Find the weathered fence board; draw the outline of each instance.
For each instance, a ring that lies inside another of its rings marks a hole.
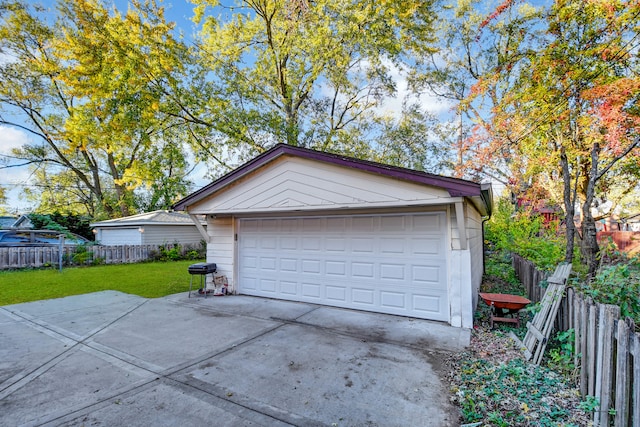
[[[74,265],[93,262],[109,264],[124,263],[134,263],[149,260],[163,248],[172,249],[175,245],[128,245],[106,246],[97,245],[85,247],[89,254],[84,261],[75,262],[73,258],[78,248],[71,245],[64,245],[63,250],[64,265]],[[45,245],[41,246],[17,247],[0,247],[0,269],[40,268],[46,266],[58,266],[60,255],[58,245]],[[195,248],[191,245],[180,245],[182,255]]]
[[[632,397],[632,413],[633,427],[640,427],[640,337],[637,333],[632,335],[630,345],[633,364],[633,376],[631,390],[630,392]]]
[[[596,419],[601,426],[609,426],[610,409],[613,398],[612,394],[614,374],[614,339],[616,323],[616,319],[619,318],[619,307],[607,304],[599,304],[599,344],[598,355],[596,365],[596,392],[595,396],[599,399],[600,405],[600,409],[596,415]]]
[[[562,303],[555,326],[559,330],[573,329],[575,333],[576,367],[580,370],[577,379],[581,395],[596,397],[599,403],[599,408],[594,414],[594,425],[605,427],[640,427],[640,333],[636,332],[636,326],[631,319],[620,319],[620,309],[616,306],[595,303],[592,299],[583,295],[577,291],[568,289]],[[544,279],[544,275],[534,268],[532,264],[518,256],[514,256],[514,266],[521,281],[529,293],[528,298],[533,301],[542,288],[539,284]],[[526,273],[529,277],[519,276]]]
[[[630,378],[628,368],[630,356],[629,351],[630,329],[626,321],[618,321],[617,336],[616,367],[616,378],[618,378],[615,385],[615,416],[614,421],[615,425],[623,425],[628,418],[629,412],[629,392]]]

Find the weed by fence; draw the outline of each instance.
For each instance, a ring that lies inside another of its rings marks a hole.
[[[575,366],[578,370],[577,381],[584,399],[595,402],[594,422],[596,426],[611,426],[618,427],[627,426],[640,427],[640,334],[636,332],[633,320],[629,318],[620,319],[620,308],[614,305],[596,303],[590,298],[569,287],[562,301],[555,325],[557,331],[574,331]],[[513,264],[517,275],[525,287],[532,302],[539,302],[545,289],[540,285],[545,283],[546,275],[535,268],[532,263],[517,255],[513,256]]]

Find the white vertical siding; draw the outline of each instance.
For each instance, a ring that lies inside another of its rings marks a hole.
[[[467,229],[469,241],[471,275],[472,287],[473,307],[474,311],[477,306],[478,294],[483,276],[483,254],[484,250],[482,230],[482,218],[478,212],[470,206],[467,210]]]
[[[453,205],[450,205],[449,212],[449,225],[451,236],[451,250],[460,250],[461,248],[460,237],[460,233],[457,226],[457,222],[456,211]]]
[[[450,281],[452,326],[460,326],[466,328],[473,328],[473,313],[477,305],[478,294],[483,274],[483,250],[482,217],[472,204],[464,203],[465,224],[467,240],[467,250],[461,250],[460,233],[457,224],[456,211],[450,208],[450,224],[452,256]]]
[[[225,217],[219,218],[208,219],[207,232],[210,237],[210,241],[207,245],[207,262],[217,263],[217,275],[223,275],[227,277],[231,290],[235,290],[234,281],[235,234],[233,217]]]
[[[158,245],[179,243],[180,244],[199,244],[203,239],[195,226],[185,225],[176,226],[166,225],[148,225],[144,227],[144,233],[142,233],[142,244]]]

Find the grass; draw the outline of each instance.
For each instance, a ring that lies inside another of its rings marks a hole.
[[[149,298],[155,298],[181,292],[188,291],[190,279],[187,267],[197,261],[189,260],[184,261],[110,265],[86,267],[68,268],[61,272],[55,269],[8,271],[0,272],[0,305],[6,305],[75,295],[107,290],[114,290]],[[194,279],[199,284],[199,277]]]

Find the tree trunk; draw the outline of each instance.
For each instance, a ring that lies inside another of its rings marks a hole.
[[[595,221],[591,213],[591,209],[595,195],[596,184],[598,176],[599,144],[595,143],[591,151],[591,164],[585,190],[585,200],[582,206],[582,213],[583,217],[582,226],[582,240],[581,251],[582,263],[588,267],[588,273],[590,279],[594,276],[599,266],[599,246],[597,241]]]
[[[574,202],[575,198],[572,195],[571,177],[568,159],[564,147],[561,147],[561,165],[563,177],[563,195],[565,210],[566,240],[565,262],[572,263],[573,261],[574,246],[576,230],[575,223],[575,206]]]

